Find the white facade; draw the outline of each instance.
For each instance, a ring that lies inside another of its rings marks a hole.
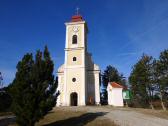
[[[123,90],[122,86],[113,86],[113,84],[111,83],[109,83],[107,88],[108,96],[108,105],[117,106],[123,106],[123,99],[122,90]]]
[[[66,27],[66,33],[65,54],[65,60],[63,65],[59,67],[58,72],[58,89],[60,92],[60,94],[57,101],[57,106],[66,106],[94,104],[99,104],[100,102],[100,82],[99,77],[100,71],[99,67],[95,64],[93,62],[91,58],[91,54],[87,52],[87,31],[88,33],[87,25],[85,21],[83,21],[81,16],[78,15],[74,17],[77,19],[79,18],[79,20],[75,21],[72,20],[71,22],[65,23]],[[76,38],[75,42],[74,40],[74,35]]]

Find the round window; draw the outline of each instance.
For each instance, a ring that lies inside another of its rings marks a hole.
[[[72,81],[75,82],[76,82],[76,78],[72,78]]]

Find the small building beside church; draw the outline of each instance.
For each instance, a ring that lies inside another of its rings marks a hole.
[[[109,82],[107,87],[108,97],[108,105],[117,106],[124,106],[123,99],[123,88],[125,88],[121,85],[115,82]]]
[[[100,102],[100,70],[98,65],[94,64],[91,53],[88,52],[87,46],[88,42],[87,39],[88,29],[86,21],[84,21],[82,16],[78,14],[73,16],[72,15],[71,21],[65,23],[66,29],[65,53],[65,57],[64,64],[60,66],[57,73],[58,75],[58,89],[60,93],[58,97],[57,104],[57,106],[73,106],[84,105],[99,104]]]

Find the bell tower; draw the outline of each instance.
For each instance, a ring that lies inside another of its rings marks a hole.
[[[99,104],[100,102],[100,89],[99,85],[100,83],[99,79],[100,71],[99,66],[95,64],[92,60],[91,55],[87,50],[87,35],[88,31],[87,24],[83,19],[81,15],[79,15],[77,10],[77,14],[74,16],[72,16],[71,21],[65,23],[66,29],[66,35],[65,50],[65,55],[64,64],[60,66],[57,73],[58,73],[58,89],[60,92],[60,96],[58,97],[57,104],[59,106],[78,106],[90,104]]]
[[[65,23],[66,27],[66,36],[65,53],[64,72],[64,78],[66,78],[64,82],[64,88],[65,92],[64,99],[64,103],[62,104],[68,105],[72,105],[75,100],[76,102],[76,104],[79,105],[86,105],[86,90],[85,92],[86,86],[86,58],[86,45],[87,47],[86,40],[87,30],[86,23],[87,22],[83,21],[82,16],[78,15],[74,15],[76,16],[72,16],[71,22]],[[76,99],[71,97],[73,93],[76,93],[77,96]]]
[[[86,40],[87,31],[86,22],[82,20],[82,16],[78,15],[77,16],[73,16],[71,22],[65,23],[66,27],[66,41],[65,50],[65,54],[68,54],[66,55],[65,56],[65,64],[69,65],[70,66],[80,65],[80,66],[85,64],[84,61],[85,61],[83,56],[85,55],[86,47],[87,46],[86,42],[87,38]],[[69,60],[72,59],[74,60]]]

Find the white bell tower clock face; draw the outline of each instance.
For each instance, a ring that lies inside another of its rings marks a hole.
[[[74,26],[73,29],[74,32],[78,32],[79,30],[78,26]]]

